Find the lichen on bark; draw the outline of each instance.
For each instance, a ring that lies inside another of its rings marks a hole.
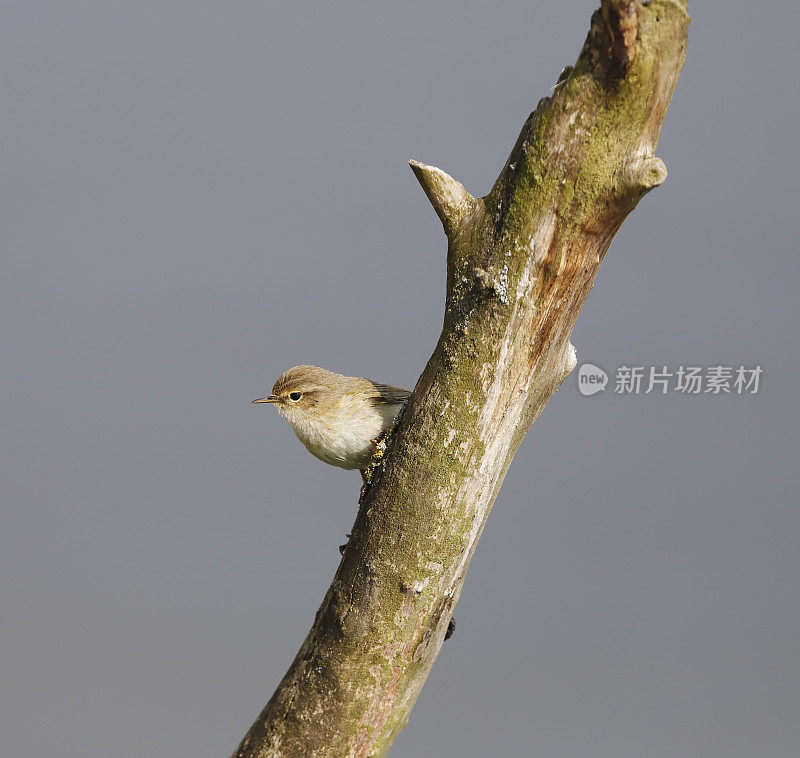
[[[440,339],[419,380],[391,444],[365,490],[349,544],[308,637],[280,685],[233,755],[250,758],[273,756],[383,756],[406,721],[442,643],[473,552],[508,467],[525,433],[576,362],[569,339],[576,319],[612,238],[641,197],[664,180],[667,171],[654,153],[661,126],[684,59],[688,24],[685,1],[661,0],[646,3],[606,0],[593,16],[587,40],[574,66],[564,70],[551,96],[542,100],[527,120],[493,188],[485,198],[475,198],[443,171],[414,161],[411,166],[442,221],[448,241],[445,315]]]

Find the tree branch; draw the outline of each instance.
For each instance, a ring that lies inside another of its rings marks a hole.
[[[405,723],[441,646],[470,561],[496,495],[523,436],[576,362],[569,337],[602,259],[622,222],[644,194],[665,180],[667,170],[654,153],[661,126],[684,60],[688,23],[685,1],[661,0],[645,3],[603,0],[575,66],[564,70],[551,97],[543,99],[527,120],[493,188],[485,198],[476,199],[444,172],[412,161],[411,166],[444,225],[448,240],[446,304],[442,334],[411,398],[385,458],[378,462],[362,500],[348,547],[311,630],[285,678],[234,754],[242,758],[277,756],[383,756]]]
[[[432,204],[444,227],[448,238],[455,232],[460,222],[474,210],[476,201],[462,185],[440,169],[426,165],[414,160],[409,160],[410,166]]]

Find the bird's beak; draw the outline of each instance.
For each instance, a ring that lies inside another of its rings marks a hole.
[[[268,396],[253,400],[252,403],[276,403],[279,398],[273,395],[268,395]]]

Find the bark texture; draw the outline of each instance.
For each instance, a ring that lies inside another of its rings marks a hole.
[[[574,67],[564,69],[551,97],[543,98],[527,121],[489,195],[477,199],[442,170],[413,161],[411,167],[443,223],[448,240],[446,305],[442,334],[388,447],[376,457],[347,549],[310,632],[286,676],[233,755],[241,758],[383,756],[405,723],[439,651],[475,547],[509,465],[525,433],[577,361],[569,337],[598,268],[618,228],[643,195],[664,181],[667,169],[654,154],[662,123],[684,60],[688,25],[685,0],[658,0],[648,3],[605,0],[593,17],[587,39]]]

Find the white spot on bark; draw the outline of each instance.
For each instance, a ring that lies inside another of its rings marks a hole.
[[[503,304],[508,305],[510,302],[508,294],[508,266],[506,264],[501,271],[499,277],[496,289],[498,297]]]
[[[534,259],[537,264],[541,264],[548,252],[554,235],[557,218],[555,210],[551,208],[546,213],[544,217],[532,236],[529,245],[534,254]]]
[[[479,375],[481,379],[482,387],[484,393],[488,392],[489,385],[492,376],[493,364],[489,362],[482,363],[482,366]]]

